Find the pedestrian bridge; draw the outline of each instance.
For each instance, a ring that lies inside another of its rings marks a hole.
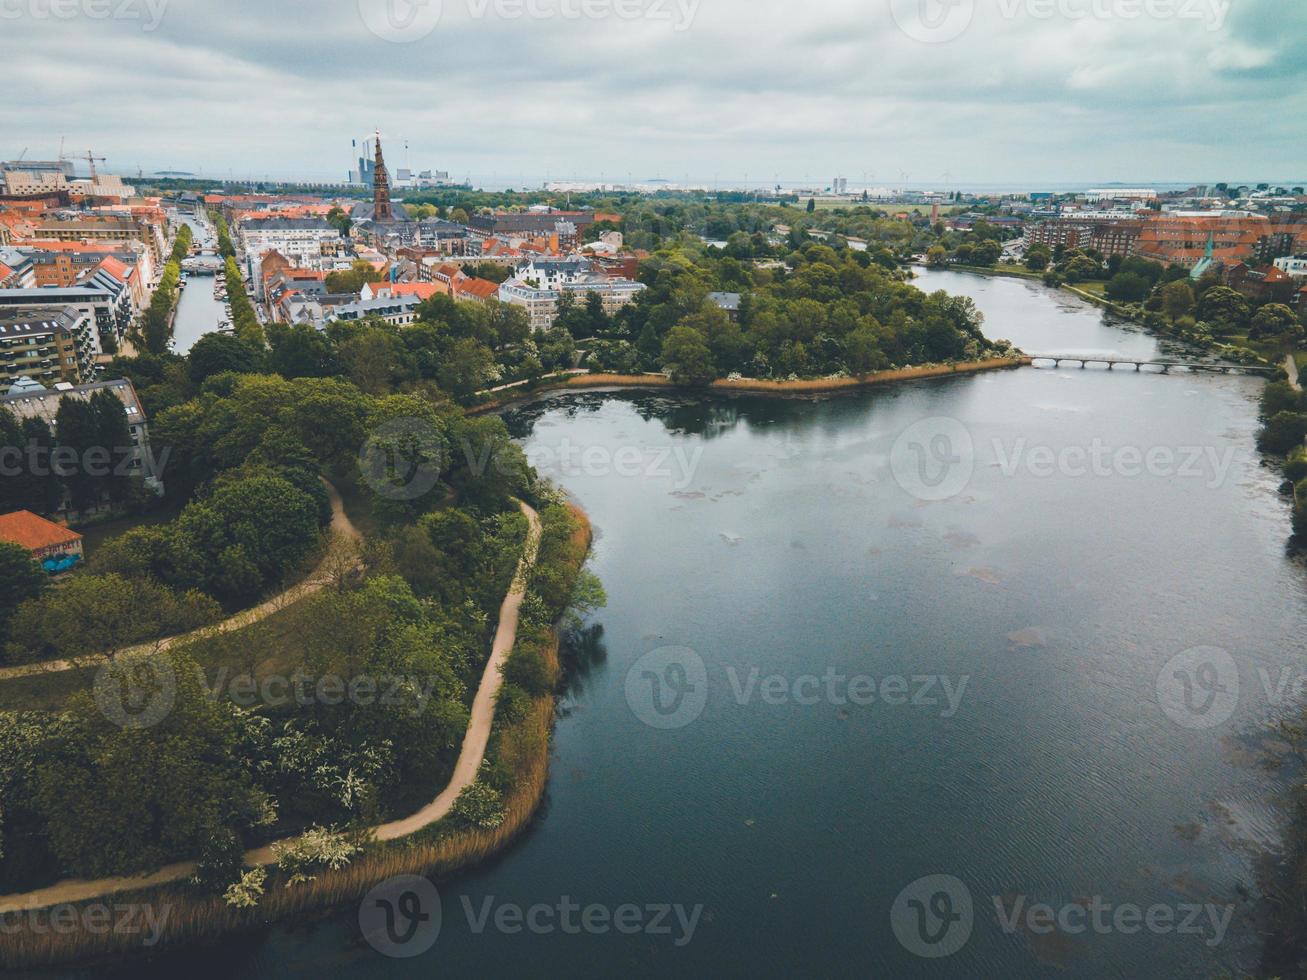
[[[181,263],[182,270],[188,273],[197,274],[215,274],[225,267],[225,261],[218,256],[202,254],[184,258]]]
[[[1059,367],[1065,364],[1075,364],[1081,369],[1101,365],[1110,371],[1119,366],[1132,366],[1137,373],[1146,368],[1153,369],[1148,372],[1166,374],[1177,368],[1188,372],[1239,373],[1273,377],[1278,369],[1265,365],[1249,365],[1220,362],[1209,362],[1162,359],[1141,359],[1109,355],[1102,356],[1071,354],[1030,354],[1032,367]]]

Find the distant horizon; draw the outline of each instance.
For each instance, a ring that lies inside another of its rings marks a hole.
[[[684,188],[723,192],[761,190],[779,186],[784,190],[828,188],[835,175],[848,180],[848,193],[877,189],[973,193],[1074,193],[1096,188],[1147,188],[1165,192],[1224,182],[1232,186],[1307,186],[1307,176],[1287,179],[1260,178],[1124,179],[1080,180],[1061,178],[1043,181],[991,181],[955,179],[946,184],[940,180],[862,180],[838,173],[822,180],[800,177],[784,177],[746,183],[742,177],[684,175],[672,177],[649,175],[617,178],[610,174],[529,174],[505,175],[494,172],[461,175],[450,170],[449,182],[456,184],[470,183],[473,189],[490,192],[543,190],[544,182],[565,183],[646,184],[664,182]],[[161,170],[144,169],[143,178],[202,180],[244,183],[265,181],[287,183],[346,183],[346,178],[292,171],[253,172],[228,174],[176,170],[166,173]],[[101,171],[137,180],[136,171],[125,172],[110,167]],[[393,188],[396,198],[422,189]]]

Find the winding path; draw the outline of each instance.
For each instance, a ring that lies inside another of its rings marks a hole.
[[[409,817],[372,828],[377,840],[388,841],[409,835],[439,820],[447,814],[460,793],[475,782],[487,745],[493,722],[496,698],[503,682],[502,668],[515,642],[520,608],[526,589],[528,574],[535,561],[542,532],[537,512],[526,503],[518,502],[529,523],[529,532],[514,577],[502,604],[490,655],[474,698],[467,731],[450,782],[433,801]],[[165,866],[152,873],[90,880],[69,879],[48,887],[24,893],[0,896],[0,914],[88,900],[115,893],[163,885],[188,877],[195,869],[195,862],[181,862]],[[246,865],[265,865],[275,863],[273,845],[245,852],[244,858]],[[333,508],[340,501],[333,491]]]
[[[117,655],[146,653],[165,650],[185,640],[235,631],[263,620],[274,613],[315,593],[331,582],[330,566],[334,558],[329,548],[328,553],[307,579],[270,598],[259,605],[239,612],[225,620],[185,633],[125,648]],[[60,672],[104,663],[108,658],[101,656],[77,661],[67,660],[45,661],[8,668],[0,669],[0,681],[43,673]],[[331,530],[340,538],[349,541],[357,541],[361,536],[346,514],[340,495],[333,485],[324,479],[332,510]]]

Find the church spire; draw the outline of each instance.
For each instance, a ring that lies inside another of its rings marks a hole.
[[[390,197],[388,172],[385,165],[378,131],[375,135],[375,156],[373,176],[373,190],[374,204],[373,221],[393,221],[393,212]]]

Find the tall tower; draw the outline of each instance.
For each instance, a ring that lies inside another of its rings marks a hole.
[[[388,173],[385,165],[378,131],[375,135],[375,156],[373,172],[374,209],[373,221],[393,221],[393,213],[390,198]]]

